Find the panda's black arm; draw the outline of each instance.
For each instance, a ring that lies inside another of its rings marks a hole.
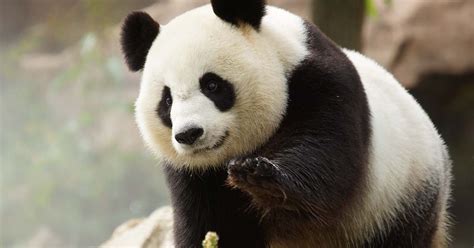
[[[326,220],[332,218],[347,203],[351,201],[359,188],[363,185],[365,166],[360,156],[353,156],[357,151],[352,151],[348,144],[340,144],[331,140],[338,137],[327,138],[305,135],[293,138],[296,144],[287,144],[278,150],[272,151],[264,151],[238,161],[231,162],[229,169],[231,183],[250,194],[253,198],[255,204],[262,209],[274,209],[297,210],[297,212],[308,212],[313,216]]]

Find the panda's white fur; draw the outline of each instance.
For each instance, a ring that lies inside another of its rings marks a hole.
[[[213,15],[211,6],[207,5],[188,12],[174,19],[166,25],[161,26],[160,32],[149,51],[143,72],[140,94],[136,102],[136,120],[146,143],[159,158],[167,160],[174,165],[184,165],[193,169],[201,169],[206,166],[216,166],[229,159],[254,149],[265,142],[275,131],[284,115],[288,98],[286,76],[304,57],[307,53],[305,45],[305,32],[302,19],[278,8],[269,7],[267,16],[263,20],[260,33],[249,27],[242,36],[241,30],[220,21],[217,16]],[[227,112],[220,112],[199,90],[199,76],[208,71],[214,72],[233,82],[237,95],[237,105]],[[204,126],[203,145],[191,148],[178,144],[173,137],[184,128],[194,124]],[[172,130],[164,126],[156,115],[156,107],[161,98],[162,89],[166,85],[170,87],[173,98],[173,106],[171,110]],[[193,153],[193,150],[213,146],[228,131],[229,135],[222,147],[208,152]]]
[[[274,133],[285,115],[288,99],[287,75],[308,55],[304,22],[301,18],[275,7],[267,7],[267,12],[258,31],[248,26],[236,27],[223,22],[213,14],[211,6],[207,5],[190,11],[161,26],[160,32],[149,51],[143,72],[140,94],[136,102],[136,119],[142,135],[150,149],[172,165],[185,167],[192,170],[205,170],[253,150],[267,141]],[[446,201],[449,195],[449,171],[446,167],[446,148],[429,118],[414,99],[387,71],[373,61],[354,51],[343,50],[358,72],[367,96],[371,116],[370,120],[372,133],[366,192],[344,216],[342,225],[349,241],[356,242],[372,237],[391,224],[392,219],[404,210],[401,203],[426,181],[439,182],[444,185],[441,189],[439,200],[440,210],[440,226],[437,235],[440,244],[445,243]],[[230,111],[220,112],[210,100],[200,93],[198,78],[207,71],[214,72],[233,83],[236,90],[236,104]],[[171,111],[172,129],[164,126],[156,115],[156,108],[165,85],[171,88],[174,103]],[[204,134],[199,146],[190,148],[177,143],[173,137],[188,126],[196,124],[204,127]],[[194,153],[194,149],[213,146],[227,131],[230,135],[222,146],[216,150]]]

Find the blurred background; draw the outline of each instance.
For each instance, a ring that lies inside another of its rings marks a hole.
[[[184,11],[209,2],[205,0],[60,0],[0,0],[0,198],[0,247],[93,247],[107,240],[116,226],[131,218],[147,216],[155,209],[170,202],[159,165],[144,147],[134,122],[133,103],[138,93],[139,75],[128,72],[121,58],[118,38],[120,23],[129,11],[143,8],[164,25],[171,18]],[[322,30],[343,46],[359,50],[389,69],[415,96],[432,118],[448,145],[454,165],[453,238],[455,247],[473,247],[474,241],[474,0],[274,0],[269,2],[316,22]]]

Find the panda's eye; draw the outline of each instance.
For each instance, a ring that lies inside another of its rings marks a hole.
[[[173,105],[172,104],[172,100],[171,97],[167,97],[165,101],[166,101],[166,105],[169,106]]]
[[[214,92],[218,89],[218,85],[216,81],[212,80],[208,82],[206,86],[206,89],[210,92]]]

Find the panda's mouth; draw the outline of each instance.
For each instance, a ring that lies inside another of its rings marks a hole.
[[[192,152],[195,154],[206,151],[214,150],[219,148],[224,145],[224,144],[226,140],[229,136],[230,135],[229,131],[226,131],[224,135],[218,138],[217,142],[214,145],[202,148],[197,149]]]

